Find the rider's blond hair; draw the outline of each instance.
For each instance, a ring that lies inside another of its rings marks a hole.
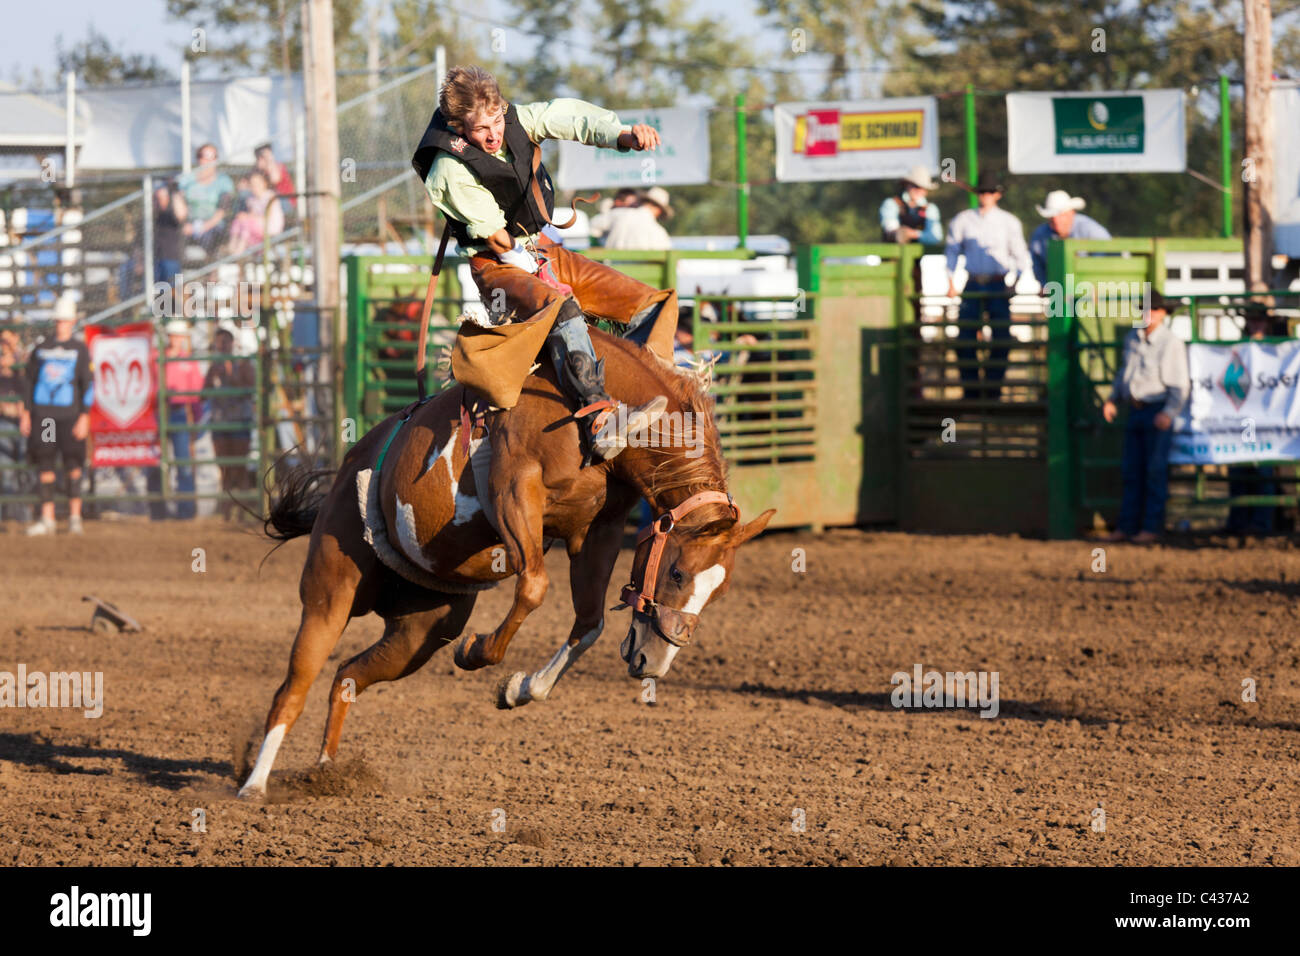
[[[480,110],[492,112],[504,107],[505,103],[495,78],[485,70],[477,66],[454,66],[447,72],[439,97],[439,108],[450,124],[459,127],[467,117]]]

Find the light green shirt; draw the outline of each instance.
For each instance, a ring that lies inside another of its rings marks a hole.
[[[425,185],[431,201],[444,215],[465,223],[470,238],[486,238],[506,227],[505,217],[494,196],[467,165],[446,152],[440,152],[429,171]],[[616,113],[575,98],[559,98],[547,101],[516,106],[518,121],[531,140],[539,145],[544,139],[569,140],[598,147],[618,148],[617,141],[622,132],[630,131],[631,126],[622,124]],[[508,163],[514,159],[504,143],[494,155]],[[463,250],[471,254],[486,248],[485,243]]]

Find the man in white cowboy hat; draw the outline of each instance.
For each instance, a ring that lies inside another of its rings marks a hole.
[[[1108,230],[1093,219],[1080,213],[1087,203],[1080,197],[1071,197],[1066,190],[1054,190],[1048,193],[1045,205],[1035,207],[1039,215],[1047,220],[1032,233],[1029,244],[1034,273],[1041,287],[1047,283],[1047,254],[1051,239],[1112,239]]]
[[[880,205],[879,214],[883,242],[914,242],[937,244],[943,241],[943,236],[939,208],[929,201],[927,194],[937,186],[925,166],[917,166],[910,170],[900,183],[899,195],[889,197]]]
[[[668,192],[660,186],[650,188],[642,197],[640,205],[621,214],[611,224],[605,238],[604,247],[612,249],[663,250],[672,249],[671,240],[661,221],[674,215]]]
[[[26,399],[19,421],[20,433],[28,439],[28,460],[38,471],[38,492],[41,505],[39,520],[27,528],[27,535],[49,535],[55,532],[54,490],[57,464],[62,464],[65,478],[64,490],[69,500],[69,533],[82,534],[80,485],[86,457],[90,407],[93,399],[93,380],[88,349],[82,340],[74,336],[78,313],[76,300],[65,294],[57,300],[54,310],[54,334],[38,340],[28,358]]]

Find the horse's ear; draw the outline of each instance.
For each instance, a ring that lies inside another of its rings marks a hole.
[[[733,546],[738,547],[755,537],[763,531],[776,512],[776,509],[768,509],[751,521],[734,529],[732,533]]]

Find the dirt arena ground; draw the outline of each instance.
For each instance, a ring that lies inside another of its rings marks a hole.
[[[1283,540],[1241,548],[1224,539],[1193,548],[1110,546],[1105,573],[1093,572],[1093,543],[844,531],[770,534],[741,551],[731,592],[705,612],[697,644],[682,651],[650,707],[616,655],[627,612],[609,613],[604,638],[560,683],[551,701],[504,713],[493,706],[502,673],[541,666],[569,628],[565,558],[557,548],[549,556],[553,590],[497,668],[463,674],[444,649],[416,676],[363,693],[345,728],[339,771],[312,773],[334,666],[379,637],[375,617],[350,626],[280,754],[266,806],[234,799],[247,732],[261,722],[285,666],[298,615],[296,584],[307,542],[292,541],[257,569],[268,542],[215,521],[184,524],[92,523],[84,539],[26,540],[11,525],[0,538],[0,671],[103,671],[106,703],[99,720],[71,710],[0,709],[0,864],[1132,864],[1300,864],[1300,687],[1296,680],[1300,552]],[[891,704],[891,675],[917,665],[940,671],[998,671],[1001,701],[995,720],[969,710],[898,710]],[[117,603],[146,627],[142,634],[91,633],[89,593]],[[503,587],[481,597],[470,626],[494,626],[510,597]],[[792,572],[792,548],[806,549],[806,572]],[[1244,678],[1257,681],[1257,703],[1242,702]],[[192,571],[193,548],[205,548],[206,572]],[[1096,807],[1105,809],[1105,832],[1092,829]],[[201,809],[207,833],[191,828]],[[627,579],[627,551],[615,579]]]

